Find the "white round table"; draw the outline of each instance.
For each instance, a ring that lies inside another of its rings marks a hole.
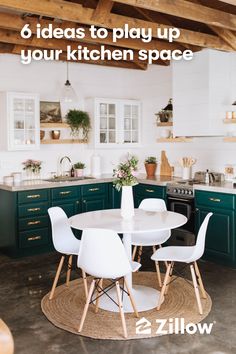
[[[73,216],[69,219],[71,227],[77,229],[82,230],[88,228],[97,228],[110,229],[118,233],[123,234],[123,243],[130,261],[132,258],[132,247],[131,240],[132,234],[137,233],[161,231],[179,227],[187,222],[187,218],[181,214],[169,211],[160,212],[150,211],[146,211],[139,209],[135,209],[135,214],[133,218],[129,220],[126,220],[121,217],[121,209],[110,209],[108,210],[102,210],[83,213]],[[149,287],[138,285],[132,285],[132,273],[127,276],[127,280],[131,289],[136,302],[137,310],[140,311],[146,311],[156,307],[157,305],[159,293],[156,289]],[[106,296],[102,296],[100,300],[99,307],[106,310],[118,312],[119,310],[115,304]],[[128,296],[124,296],[123,302],[124,312],[133,312]],[[112,289],[109,295],[116,299],[115,291]]]

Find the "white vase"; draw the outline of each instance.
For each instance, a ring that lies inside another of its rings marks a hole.
[[[121,216],[125,219],[131,219],[134,215],[134,206],[133,195],[133,191],[132,186],[124,186],[122,187],[121,206]]]

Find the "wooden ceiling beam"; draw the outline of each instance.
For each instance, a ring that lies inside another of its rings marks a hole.
[[[46,16],[50,17],[89,25],[94,24],[98,26],[104,26],[111,29],[115,27],[122,27],[126,24],[131,27],[151,28],[153,31],[153,37],[157,38],[156,31],[157,27],[162,29],[170,27],[170,26],[155,23],[134,18],[111,13],[106,21],[102,24],[98,21],[93,21],[92,18],[94,11],[93,9],[85,8],[82,5],[61,0],[40,0],[40,2],[16,0],[0,0],[0,8],[12,10]],[[184,29],[180,29],[181,32],[180,37],[176,40],[179,42],[193,45],[221,50],[230,51],[233,49],[217,36],[192,31]],[[142,1],[143,5],[147,3],[146,1]]]
[[[236,51],[236,34],[233,32],[232,31],[221,28],[214,26],[209,26],[209,28],[210,28],[222,39],[229,45],[233,48],[232,49]]]
[[[154,0],[150,1],[136,0],[116,0],[116,2],[125,4],[146,9],[187,19],[212,25],[223,28],[226,28],[231,30],[236,31],[236,15],[228,13],[201,5],[197,5],[185,0],[171,0],[173,1],[165,0]]]
[[[137,50],[143,49],[147,50],[151,50],[158,49],[156,50],[168,49],[172,50],[177,49],[183,49],[182,45],[175,43],[169,43],[155,39],[150,42],[143,42],[138,39],[131,39],[125,38],[121,39],[114,43],[112,39],[112,34],[113,33],[109,32],[108,37],[103,39],[98,38],[95,40],[91,37],[90,32],[88,28],[84,27],[85,31],[85,38],[80,40],[74,39],[73,41],[93,43],[103,44],[115,46]],[[80,26],[73,22],[65,21],[58,23],[53,22],[49,20],[39,20],[34,17],[27,17],[23,18],[16,14],[2,13],[0,11],[0,28],[7,29],[20,32],[24,25],[28,23],[30,26],[30,28],[35,35],[36,31],[36,25],[41,23],[41,27],[47,27],[50,23],[54,29],[59,27],[64,29],[69,28],[75,28]]]
[[[236,1],[234,0],[217,0],[223,2],[224,3],[236,6]]]
[[[99,0],[96,8],[92,17],[92,19],[101,22],[99,23],[104,23],[102,22],[106,21],[107,17],[110,13],[112,9],[114,2],[110,0]]]
[[[67,49],[67,46],[71,46],[71,50],[78,50],[78,44],[83,48],[87,47],[89,51],[96,50],[100,50],[100,45],[84,43],[80,43],[69,40],[65,40],[61,39],[60,40],[54,39],[50,39],[50,40],[38,38],[34,35],[31,39],[23,39],[18,32],[8,30],[0,29],[0,42],[6,43],[23,45],[31,47],[35,47],[45,49],[61,50],[66,53]],[[145,64],[145,61],[140,61],[138,55],[138,51],[133,51],[134,55],[133,62],[140,62],[141,64]],[[121,48],[109,46],[106,46],[105,49],[109,49],[112,52]]]

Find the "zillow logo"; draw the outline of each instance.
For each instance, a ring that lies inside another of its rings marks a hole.
[[[195,324],[190,322],[191,323],[185,323],[185,318],[171,318],[167,319],[156,319],[155,328],[155,334],[159,335],[172,334],[194,334],[198,332],[200,334],[211,334],[212,328],[214,323],[199,323]],[[143,317],[138,321],[136,323],[136,334],[151,334],[153,327],[151,322],[144,317]]]

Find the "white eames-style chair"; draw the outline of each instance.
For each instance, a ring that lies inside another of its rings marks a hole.
[[[137,247],[139,247],[138,258],[139,263],[142,251],[142,247],[147,246],[152,246],[154,253],[156,250],[156,246],[162,247],[160,245],[168,240],[171,234],[171,230],[165,230],[163,231],[148,232],[142,233],[137,233],[132,235],[132,245],[134,246],[133,253],[133,259],[134,261],[137,250]],[[162,212],[167,210],[165,202],[163,199],[155,198],[149,198],[145,199],[140,203],[139,208],[146,211],[153,211],[158,212],[158,211]],[[155,261],[156,268],[158,281],[160,287],[162,287],[162,283],[161,278],[159,265],[158,261]]]
[[[197,236],[197,240],[195,246],[170,246],[159,249],[152,255],[151,259],[155,261],[164,261],[168,262],[167,270],[165,276],[163,285],[158,302],[157,309],[158,310],[160,309],[164,296],[167,293],[169,284],[170,284],[173,271],[174,263],[177,262],[185,263],[190,266],[190,268],[193,284],[199,312],[201,314],[203,313],[201,300],[199,290],[199,286],[203,298],[207,297],[203,284],[200,272],[197,264],[197,260],[201,258],[204,252],[205,246],[205,241],[207,229],[210,217],[214,214],[212,213],[208,213],[205,218],[200,228]]]
[[[82,268],[85,272],[93,277],[82,316],[78,332],[82,331],[89,305],[90,304],[95,302],[95,312],[98,312],[99,300],[101,296],[106,296],[106,292],[116,286],[117,302],[121,318],[124,336],[127,339],[127,331],[122,301],[121,288],[128,295],[136,317],[138,317],[138,314],[133,297],[128,284],[125,278],[129,273],[137,271],[141,265],[140,263],[129,261],[122,242],[117,233],[111,230],[99,229],[84,229],[82,236],[80,252],[78,256],[78,267]],[[109,280],[109,285],[103,288],[103,279]],[[120,280],[124,280],[124,289],[120,285]]]
[[[63,210],[59,207],[52,207],[48,209],[48,213],[50,218],[52,230],[52,238],[54,247],[56,251],[62,254],[62,256],[59,263],[50,294],[49,299],[50,301],[53,297],[63,265],[66,256],[68,256],[68,261],[66,279],[66,285],[69,286],[72,264],[72,259],[73,255],[77,257],[80,250],[81,241],[76,238],[73,233],[69,224],[67,216]],[[82,274],[84,285],[86,298],[88,293],[86,275],[82,268]]]

